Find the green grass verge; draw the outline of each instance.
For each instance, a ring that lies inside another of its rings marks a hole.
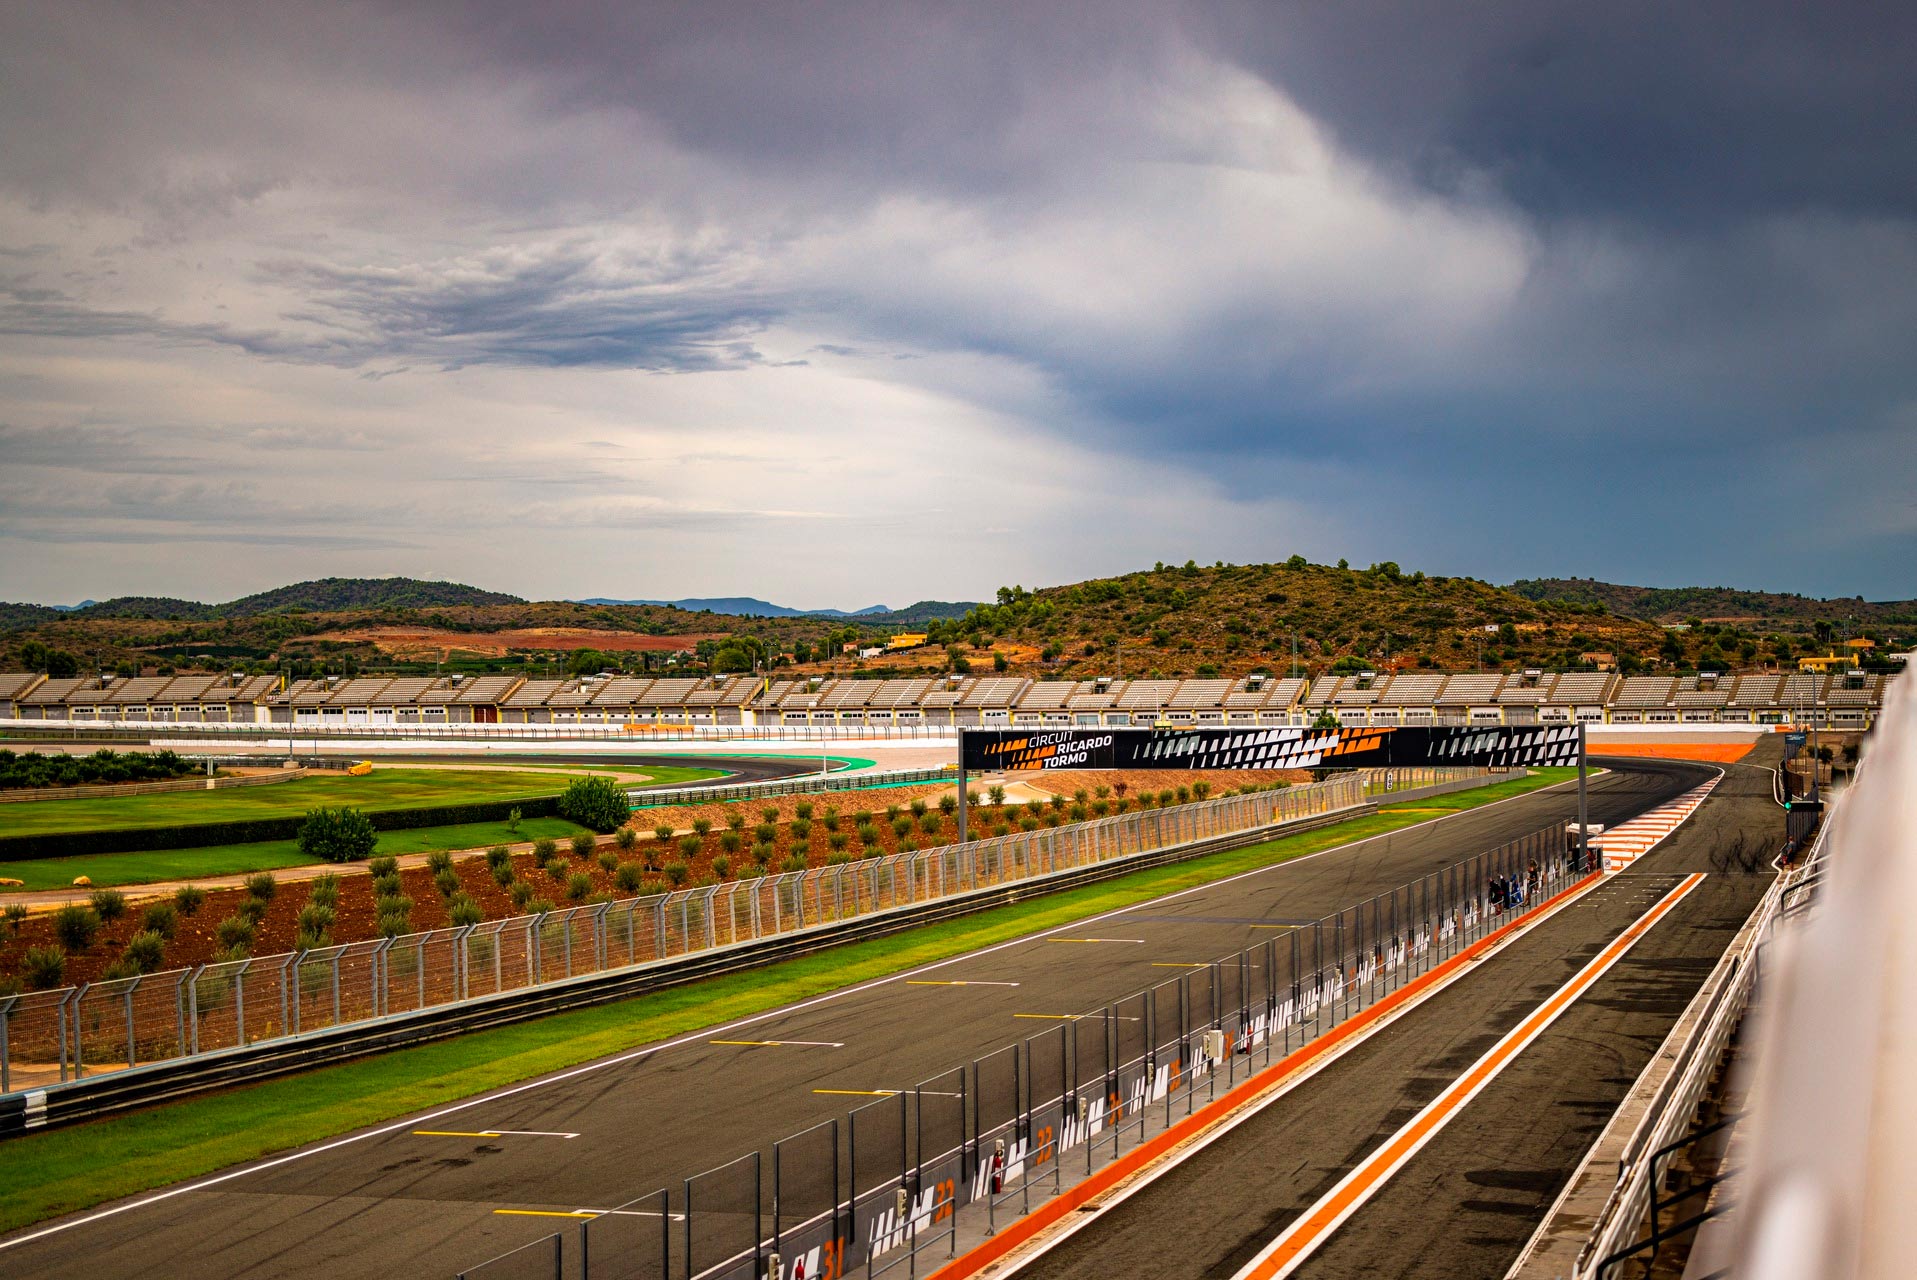
[[[1141,871],[1102,883],[686,986],[156,1107],[121,1117],[7,1140],[7,1194],[0,1201],[0,1232],[442,1105],[538,1075],[739,1018],[1190,887],[1430,820],[1430,813],[1383,812],[1246,848]],[[1568,771],[1560,770],[1404,806],[1465,810],[1559,781]]]
[[[7,804],[0,816],[9,835],[31,835],[58,832],[171,826],[304,815],[313,807],[347,805],[371,812],[557,795],[567,784],[568,774],[472,770],[380,768],[365,776],[322,775],[267,786],[210,791],[184,791],[109,798],[78,798],[26,801]]]
[[[7,887],[6,892],[64,888],[80,875],[88,876],[96,887],[131,886],[172,880],[195,879],[314,864],[319,860],[301,855],[295,839],[185,849],[99,854],[0,863],[0,877],[23,880],[20,888]],[[561,841],[584,828],[560,817],[522,819],[516,835],[502,822],[463,824],[379,832],[375,852],[394,855],[445,850],[464,850],[550,837]]]

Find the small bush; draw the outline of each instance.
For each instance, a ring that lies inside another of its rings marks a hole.
[[[197,886],[188,884],[180,886],[174,893],[174,902],[183,917],[193,917],[204,903],[206,896],[205,890]]]
[[[877,846],[880,842],[880,834],[878,828],[871,822],[860,823],[856,830],[856,834],[861,843],[867,846]]]
[[[929,836],[936,835],[943,829],[943,819],[939,816],[928,812],[919,818],[919,828],[922,833]]]
[[[904,854],[916,852],[918,847],[915,842],[909,839],[901,839],[898,843],[897,852]]]
[[[543,864],[557,856],[557,844],[552,838],[542,838],[535,841],[532,852],[535,860]]]
[[[675,828],[667,824],[656,825],[653,831],[655,840],[662,843],[672,840],[676,834]]]
[[[23,924],[30,914],[25,904],[16,902],[8,904],[0,915],[11,929],[16,930]]]
[[[60,908],[54,915],[54,933],[69,951],[83,951],[91,944],[98,932],[101,924],[100,918],[92,907],[76,903],[70,903]]]
[[[403,894],[380,897],[375,902],[375,911],[377,915],[399,914],[409,917],[414,905],[412,898]]]
[[[843,852],[835,852],[827,855],[826,862],[828,866],[835,866],[847,864],[853,860],[850,854]]]
[[[379,915],[376,920],[376,930],[382,937],[399,937],[411,932],[410,922],[407,916],[395,913]]]
[[[255,927],[253,920],[241,915],[234,915],[224,919],[216,925],[215,934],[219,943],[228,949],[250,947],[254,937]]]
[[[1191,793],[1197,800],[1203,800],[1209,797],[1212,789],[1209,782],[1201,780],[1193,783],[1191,787]]]
[[[89,896],[89,900],[94,910],[103,922],[110,923],[124,916],[127,906],[126,899],[123,893],[118,890],[110,888],[95,889]]]
[[[375,897],[397,896],[401,891],[401,879],[397,872],[384,875],[373,876],[372,885]]]
[[[491,873],[497,884],[503,887],[512,885],[516,878],[514,869],[510,862],[494,865],[491,869]]]
[[[840,812],[836,807],[827,806],[823,812],[822,821],[824,826],[829,833],[839,830],[841,817]]]
[[[642,870],[636,863],[619,863],[614,873],[614,882],[620,890],[629,894],[637,893],[643,878]]]
[[[577,857],[583,858],[591,855],[596,847],[597,841],[590,833],[581,832],[573,834],[569,842],[572,853]]]
[[[340,880],[335,874],[325,874],[313,880],[309,890],[309,902],[331,908],[337,907],[340,890]]]
[[[761,843],[770,843],[776,840],[778,830],[775,824],[769,823],[762,823],[755,827],[753,833],[755,840]]]
[[[269,909],[268,904],[258,898],[248,897],[243,899],[236,909],[236,914],[242,916],[256,925],[264,919]]]
[[[332,908],[316,903],[310,902],[300,910],[297,922],[300,931],[318,935],[328,933],[335,923],[335,912]]]
[[[397,858],[390,855],[382,855],[368,860],[368,870],[374,877],[382,877],[396,874],[398,869]]]
[[[737,854],[743,846],[744,841],[740,832],[729,830],[720,836],[720,846],[727,854]]]
[[[769,843],[756,843],[751,850],[751,855],[757,867],[762,873],[771,860],[774,854],[774,846]]]
[[[435,873],[451,870],[453,866],[453,858],[451,852],[444,850],[437,850],[428,854],[427,861],[428,868]]]
[[[270,902],[277,893],[277,880],[270,873],[262,872],[246,877],[244,885],[249,896],[264,902]]]
[[[903,839],[909,834],[913,827],[912,819],[900,816],[893,819],[890,824],[896,838]]]
[[[597,856],[596,861],[601,868],[608,872],[614,871],[619,864],[619,858],[614,850],[608,849],[600,852]]]
[[[1044,801],[1035,798],[1026,800],[1024,807],[1029,814],[1036,816],[1042,812],[1044,807]]]
[[[516,908],[523,911],[534,896],[535,890],[529,882],[522,880],[516,880],[509,886],[508,893]]]
[[[443,897],[449,899],[461,892],[461,882],[456,872],[449,868],[439,872],[434,876],[434,884]]]
[[[1190,803],[1193,794],[1190,787],[1186,786],[1179,786],[1176,790],[1176,797],[1179,804]]]
[[[576,901],[585,897],[593,891],[593,881],[589,874],[582,872],[575,872],[568,877],[566,884],[568,897]]]
[[[796,820],[788,825],[788,829],[793,842],[802,844],[809,841],[812,824],[805,820]]]
[[[692,830],[697,834],[703,837],[711,832],[713,825],[710,819],[702,816],[694,819],[691,824]]]
[[[675,889],[682,886],[691,872],[687,862],[675,860],[666,864],[663,870]]]
[[[323,932],[314,932],[303,928],[297,931],[295,942],[295,950],[302,951],[308,951],[329,947],[331,943],[330,934]]]
[[[554,905],[551,900],[541,897],[535,897],[527,903],[525,909],[528,914],[537,915],[548,914],[554,910]]]
[[[712,870],[718,877],[723,878],[728,877],[731,867],[730,859],[723,855],[715,857],[712,861]]]
[[[162,966],[165,944],[165,940],[158,932],[143,930],[136,933],[127,941],[122,956],[136,965],[139,972],[154,972]]]
[[[298,847],[303,855],[335,862],[347,862],[371,857],[376,844],[377,835],[369,818],[359,810],[345,807],[333,808],[320,807],[308,812],[298,831]]]
[[[178,920],[177,911],[172,904],[164,902],[155,902],[146,907],[142,917],[142,930],[157,933],[164,939],[170,940],[175,934]]]
[[[556,883],[563,883],[570,873],[568,866],[563,861],[555,860],[544,865],[544,869],[550,878]]]
[[[463,894],[454,898],[449,904],[449,919],[454,926],[463,926],[476,925],[484,919],[484,912],[476,901],[468,895]]]
[[[992,805],[996,807],[1004,804],[1006,793],[1005,787],[1001,784],[993,784],[987,789]]]
[[[622,827],[629,818],[632,810],[630,797],[622,786],[610,778],[599,774],[573,779],[562,794],[556,806],[558,815],[598,833],[610,833]]]
[[[497,845],[490,848],[485,855],[488,866],[496,870],[502,866],[510,866],[512,859],[511,853],[506,846]]]
[[[828,835],[828,844],[833,853],[843,853],[849,842],[849,838],[845,833],[835,831]]]
[[[888,823],[894,823],[901,815],[902,811],[899,805],[895,804],[888,804],[885,809],[885,817]]]
[[[1063,811],[1066,805],[1066,800],[1063,795],[1055,793],[1049,797],[1048,803],[1051,809],[1055,812],[1059,812]]]
[[[794,815],[797,820],[808,821],[812,819],[814,812],[814,807],[810,801],[800,800],[794,805]]]
[[[925,816],[929,812],[929,807],[926,801],[921,797],[910,801],[908,807],[913,816],[917,818]]]
[[[703,847],[703,841],[696,835],[687,835],[679,841],[678,847],[682,857],[687,860],[697,856]]]
[[[614,843],[621,852],[630,852],[635,846],[637,842],[637,834],[630,826],[621,826],[615,834]]]
[[[736,831],[742,830],[746,824],[746,817],[741,806],[735,804],[728,807],[724,820],[729,830]]]
[[[942,814],[949,816],[954,814],[958,806],[956,796],[952,794],[947,794],[940,797],[938,807]]]
[[[54,945],[28,947],[22,958],[21,966],[23,975],[28,986],[37,990],[51,989],[62,985],[66,953],[61,947]]]
[[[795,853],[788,856],[782,863],[782,869],[788,873],[805,871],[808,866],[807,858],[803,854]]]
[[[781,813],[777,807],[768,805],[762,808],[760,814],[763,823],[777,823]]]

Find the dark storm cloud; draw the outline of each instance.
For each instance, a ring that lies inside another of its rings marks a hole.
[[[50,343],[216,349],[269,362],[421,377],[470,366],[593,376],[609,369],[885,380],[1015,424],[1033,437],[1197,476],[1234,502],[1306,505],[1361,558],[1443,557],[1436,570],[1513,575],[1551,570],[1765,581],[1782,564],[1807,588],[1857,572],[1890,594],[1917,550],[1917,519],[1864,457],[1907,454],[1917,433],[1916,18],[1908,7],[1427,2],[1002,5],[606,3],[140,10],[27,9],[0,24],[0,193],[28,212],[0,271],[0,334]],[[1838,508],[1820,543],[1747,527],[1751,498],[1790,490]],[[1585,521],[1540,521],[1515,541],[1499,503],[1545,499],[1636,511],[1595,546]],[[759,407],[702,408],[692,417],[711,444],[763,426]],[[64,243],[68,212],[105,228]],[[659,510],[643,520],[693,529],[686,511]],[[532,474],[502,457],[492,479]]]

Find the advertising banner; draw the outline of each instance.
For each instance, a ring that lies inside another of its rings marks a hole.
[[[972,771],[1022,771],[1056,769],[1251,769],[1449,766],[1517,767],[1577,764],[1579,730],[1576,725],[1467,727],[1215,728],[1101,728],[1030,730],[968,728],[961,733],[961,766]]]

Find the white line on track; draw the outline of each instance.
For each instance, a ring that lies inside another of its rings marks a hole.
[[[1378,836],[1370,836],[1188,888],[1035,934],[1030,934],[900,973],[823,994],[801,1002],[602,1059],[418,1115],[209,1176],[0,1241],[0,1251],[181,1196],[368,1140],[388,1136],[490,1103],[705,1040],[714,1035],[784,1017],[1008,949],[1029,944],[1161,904],[1355,848],[1405,832],[1428,829],[1452,818],[1485,813],[1503,805],[1575,785],[1575,778],[1459,811]],[[1271,839],[1285,838],[1281,831]]]

